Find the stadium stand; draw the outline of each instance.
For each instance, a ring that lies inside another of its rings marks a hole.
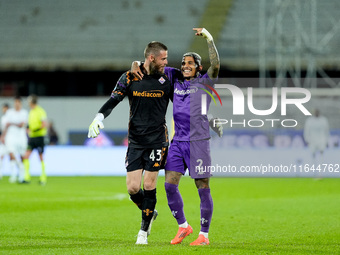
[[[33,68],[41,70],[70,69],[120,69],[129,67],[132,59],[142,59],[144,46],[151,40],[160,40],[169,46],[169,60],[178,60],[187,49],[192,37],[190,30],[198,25],[206,4],[208,0],[168,1],[144,1],[138,0],[130,1],[126,0],[112,1],[108,0],[99,2],[78,0],[71,1],[65,0],[54,1],[48,0],[25,1],[21,0],[0,1],[0,31],[1,35],[0,40],[0,70],[24,70],[28,68]]]
[[[259,50],[261,38],[260,27],[260,8],[264,9],[261,4],[265,3],[264,15],[267,32],[272,25],[269,18],[278,14],[278,9],[283,9],[282,36],[281,40],[287,57],[294,56],[297,52],[303,57],[311,53],[316,56],[318,64],[329,69],[339,68],[340,36],[340,22],[337,14],[340,4],[333,0],[316,1],[316,45],[310,45],[305,41],[299,50],[295,46],[297,24],[292,10],[296,11],[307,41],[311,33],[310,1],[306,0],[293,1],[243,0],[193,0],[181,1],[121,0],[113,1],[105,0],[100,2],[79,0],[67,1],[38,0],[32,1],[13,0],[0,2],[0,34],[0,70],[25,70],[29,69],[46,70],[125,70],[130,64],[131,59],[143,59],[142,50],[150,40],[159,40],[169,45],[169,62],[177,65],[182,53],[190,50],[201,51],[205,42],[193,38],[189,31],[194,27],[205,26],[212,32],[219,50],[222,66],[237,69],[258,69],[259,61]],[[273,61],[276,51],[274,29],[272,34],[267,35],[267,57]],[[206,52],[202,50],[204,60]]]

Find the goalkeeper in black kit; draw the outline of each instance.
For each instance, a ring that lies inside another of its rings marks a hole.
[[[167,64],[168,51],[165,45],[159,42],[150,42],[145,49],[144,53],[145,59],[143,80],[138,80],[129,72],[124,73],[120,78],[115,87],[109,99],[100,109],[89,128],[88,137],[94,138],[98,136],[100,129],[104,128],[103,121],[111,112],[118,103],[126,96],[128,96],[130,108],[128,135],[128,146],[125,163],[127,172],[126,179],[127,189],[131,199],[138,207],[142,212],[142,217],[141,228],[138,234],[136,244],[148,244],[147,238],[150,233],[152,221],[156,219],[158,214],[155,209],[156,203],[156,188],[158,173],[165,160],[168,146],[168,134],[165,117],[169,101],[173,95],[173,87],[164,72],[164,68]],[[143,187],[141,187],[143,172],[144,174]]]

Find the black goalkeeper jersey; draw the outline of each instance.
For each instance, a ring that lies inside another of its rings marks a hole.
[[[111,99],[107,102],[111,101],[112,109],[126,96],[128,96],[130,108],[130,112],[128,134],[129,146],[139,148],[150,148],[166,146],[168,145],[168,135],[165,117],[169,101],[173,95],[173,87],[165,74],[149,75],[144,75],[141,81],[133,78],[130,72],[126,72],[119,79],[111,95]]]

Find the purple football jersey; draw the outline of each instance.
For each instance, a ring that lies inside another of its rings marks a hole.
[[[173,114],[175,125],[175,133],[174,140],[183,141],[190,141],[201,140],[210,138],[209,127],[209,123],[206,115],[201,115],[202,105],[202,95],[207,94],[205,90],[212,92],[206,84],[213,87],[212,82],[207,73],[189,81],[183,79],[180,70],[174,68],[166,67],[165,72],[171,82],[174,86],[173,109]],[[207,111],[211,101],[211,97],[207,95]]]

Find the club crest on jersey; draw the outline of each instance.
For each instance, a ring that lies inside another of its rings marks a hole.
[[[162,84],[164,84],[165,80],[162,76],[158,81]]]

